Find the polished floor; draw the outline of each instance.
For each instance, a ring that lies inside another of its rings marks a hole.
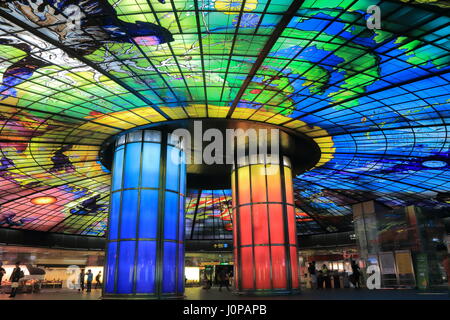
[[[256,299],[261,300],[353,300],[450,300],[450,296],[448,292],[442,291],[434,291],[423,292],[416,290],[372,290],[362,289],[358,290],[352,289],[345,289],[313,290],[307,289],[303,290],[301,294],[293,296],[273,297],[255,297],[243,296],[224,290],[220,292],[216,287],[209,290],[204,290],[200,288],[186,288],[186,300],[252,300]],[[81,293],[67,289],[46,289],[39,293],[29,294],[19,294],[14,298],[9,298],[9,294],[0,294],[0,300],[99,300],[101,297],[101,290],[94,290],[90,293]]]

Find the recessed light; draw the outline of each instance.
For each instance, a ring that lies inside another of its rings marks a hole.
[[[429,168],[440,168],[445,167],[447,166],[447,162],[439,160],[428,160],[423,162],[422,161],[422,165]]]
[[[38,197],[31,199],[31,202],[36,205],[46,205],[55,203],[57,200],[58,199],[52,196],[40,196],[42,197]]]

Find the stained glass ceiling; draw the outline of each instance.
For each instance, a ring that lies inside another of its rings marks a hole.
[[[108,207],[109,173],[98,161],[99,146],[107,138],[124,130],[149,123],[186,118],[226,118],[254,120],[288,127],[312,137],[321,148],[322,158],[315,168],[294,179],[299,233],[331,232],[348,229],[351,225],[351,203],[374,199],[392,207],[413,204],[442,208],[448,207],[450,199],[450,162],[448,128],[450,120],[450,35],[449,1],[282,0],[18,0],[0,2],[0,75],[0,227],[104,236]],[[232,222],[223,219],[228,192],[196,190],[189,198],[188,208],[206,208],[197,215],[203,230],[217,230],[219,237],[226,237]],[[368,29],[367,7],[378,4],[381,14],[381,29]],[[190,224],[192,234],[206,234],[195,229],[195,221]],[[208,208],[205,202],[222,203]]]

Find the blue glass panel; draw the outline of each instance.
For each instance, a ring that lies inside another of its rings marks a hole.
[[[184,246],[183,244],[179,244],[178,247],[179,248],[178,255],[178,292],[182,293],[183,292],[184,292],[185,277],[184,270]]]
[[[167,156],[166,177],[166,189],[177,191],[179,190],[179,172],[180,166],[181,164],[175,162],[172,158],[171,154],[179,155],[179,149],[169,146],[167,148]]]
[[[119,216],[121,200],[120,195],[121,197],[121,192],[116,192],[111,195],[111,207],[110,211],[109,232],[109,239],[117,239],[118,237],[118,232]]]
[[[156,241],[140,241],[138,244],[137,281],[136,286],[136,293],[155,293],[155,279],[156,257]]]
[[[126,145],[125,160],[124,184],[124,188],[135,188],[139,186],[140,167],[141,151],[141,147],[142,143],[131,143]]]
[[[117,244],[116,242],[112,242],[108,244],[107,257],[107,265],[105,281],[105,292],[108,293],[114,293],[114,289],[115,279],[114,279],[116,268],[116,262]]]
[[[185,208],[185,204],[184,197],[182,196],[180,196],[179,203],[178,216],[179,214],[179,220],[178,225],[179,223],[179,228],[178,240],[184,240],[185,236],[184,237],[185,225],[185,213],[184,215]]]
[[[180,177],[180,185],[179,192],[185,195],[186,193],[186,165],[184,162],[181,164]],[[184,154],[183,155],[183,159],[185,159]]]
[[[117,148],[114,155],[113,173],[112,186],[112,191],[114,191],[118,189],[121,189],[122,185],[123,162],[124,154],[124,147],[122,146],[118,148]]]
[[[162,293],[174,293],[176,289],[176,252],[177,244],[172,242],[164,242],[163,266]]]
[[[132,238],[136,238],[137,215],[138,207],[138,190],[127,190],[123,192],[122,203],[122,211],[120,229],[120,238],[123,239]]]
[[[145,188],[158,188],[159,184],[160,160],[160,151],[161,147],[160,144],[154,143],[144,143],[142,158],[142,181],[141,186]]]
[[[120,252],[119,257],[118,276],[117,289],[117,293],[125,294],[128,293],[132,293],[133,289],[134,262],[135,254],[135,241],[121,241],[119,249]]]
[[[178,194],[171,192],[165,192],[165,197],[164,230],[164,239],[176,240],[177,233],[178,217],[178,210],[179,206],[178,199]]]
[[[141,190],[140,203],[139,229],[139,238],[156,238],[157,223],[158,221],[157,217],[158,203],[158,190]]]

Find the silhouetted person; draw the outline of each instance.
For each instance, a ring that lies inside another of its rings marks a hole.
[[[2,261],[1,263],[0,261],[0,286],[1,288],[3,276],[6,274],[6,270],[2,267],[3,265]]]
[[[352,272],[352,276],[355,288],[360,288],[360,275],[361,275],[359,266],[358,266],[354,260],[352,260],[351,263]]]
[[[312,289],[316,289],[317,287],[317,279],[316,268],[316,264],[314,260],[313,262],[309,263],[308,270],[309,276],[310,274],[311,283],[311,287]]]
[[[223,268],[219,273],[219,282],[220,288],[219,286],[219,291],[222,291],[222,286],[226,286],[227,290],[230,291],[229,286],[229,278],[227,273]]]
[[[100,270],[96,277],[96,281],[95,288],[96,290],[99,286],[100,288],[102,287],[101,278],[101,272]]]
[[[325,287],[327,288],[331,288],[331,284],[330,277],[329,269],[327,267],[324,263],[321,270],[323,274],[323,280],[325,283]]]
[[[93,274],[90,269],[89,269],[86,275],[87,277],[87,288],[86,292],[91,292],[93,278]]]
[[[210,281],[206,273],[204,273],[202,279],[202,285],[203,283],[202,289],[210,290],[209,289],[211,288]]]
[[[84,269],[82,269],[80,274],[79,277],[79,282],[80,288],[78,290],[82,292],[84,292],[85,286],[85,274]]]
[[[15,297],[19,286],[19,282],[20,280],[24,275],[23,271],[20,268],[20,262],[16,262],[16,267],[14,268],[10,277],[11,285],[11,292],[10,297]]]
[[[320,289],[323,289],[324,280],[323,271],[321,270],[318,271],[317,279],[318,283],[318,287],[316,288]]]

